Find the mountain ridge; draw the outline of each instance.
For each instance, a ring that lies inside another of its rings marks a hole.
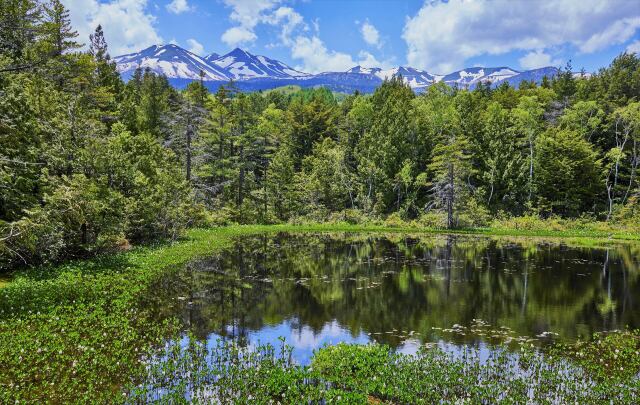
[[[232,79],[240,89],[246,91],[263,90],[293,84],[303,87],[312,87],[325,86],[335,91],[351,91],[371,92],[385,80],[400,75],[414,91],[421,92],[434,83],[442,81],[450,85],[473,88],[480,83],[490,82],[493,87],[505,82],[515,86],[523,80],[533,81],[540,83],[544,76],[552,77],[559,69],[550,66],[536,69],[521,71],[506,66],[494,67],[475,67],[463,69],[443,75],[407,66],[400,66],[388,69],[373,67],[354,66],[346,71],[311,74],[297,70],[282,62],[262,55],[255,55],[238,47],[223,55],[212,53],[202,57],[173,44],[167,45],[154,45],[138,52],[114,57],[119,72],[126,81],[138,67],[148,68],[156,73],[166,75],[170,82],[178,87],[183,87],[191,81],[200,78],[200,70],[204,73],[203,80],[210,89],[214,89]]]

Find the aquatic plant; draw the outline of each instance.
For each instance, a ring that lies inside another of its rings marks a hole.
[[[434,345],[426,345],[414,355],[395,353],[388,346],[375,344],[364,345],[340,344],[324,347],[314,353],[310,366],[298,366],[291,361],[291,348],[282,343],[279,350],[270,345],[259,345],[254,348],[241,347],[232,341],[220,341],[212,348],[191,336],[188,340],[167,345],[159,356],[148,365],[145,382],[129,389],[129,402],[194,403],[301,403],[319,401],[346,403],[595,403],[633,404],[640,400],[640,383],[635,366],[635,374],[609,370],[609,378],[601,378],[593,374],[590,362],[575,362],[569,357],[538,350],[527,344],[514,352],[503,346],[495,346],[486,359],[482,357],[478,349],[467,347],[460,355],[445,351]],[[621,332],[613,339],[596,340],[592,343],[576,345],[575,350],[593,351],[604,344],[614,352],[638,339],[638,332]]]

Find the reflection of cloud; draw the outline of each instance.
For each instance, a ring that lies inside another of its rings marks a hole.
[[[420,348],[422,344],[419,340],[412,338],[404,341],[404,342],[401,346],[397,347],[396,352],[399,353],[409,355],[415,355],[418,351]]]
[[[308,325],[298,329],[291,328],[290,339],[288,339],[295,348],[304,349],[302,348],[313,349],[318,348],[327,343],[349,342],[354,340],[346,329],[342,328],[336,320],[326,323],[318,333],[314,332]]]

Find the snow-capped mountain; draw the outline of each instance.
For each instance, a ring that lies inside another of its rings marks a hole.
[[[372,68],[368,68],[360,66],[357,66],[348,70],[347,73],[352,73],[372,75],[380,79],[381,80],[390,79],[395,76],[401,75],[406,83],[411,87],[415,89],[419,89],[424,88],[430,85],[435,81],[438,81],[439,77],[424,71],[410,67],[404,67],[402,66],[390,69]]]
[[[291,78],[308,76],[307,73],[300,72],[281,62],[264,56],[254,55],[237,47],[236,49],[210,62],[225,70],[229,76],[237,80],[243,80],[257,78]]]
[[[211,63],[220,57],[220,55],[214,52],[202,58],[206,61],[206,62]]]
[[[448,74],[442,77],[441,80],[450,85],[456,84],[460,87],[473,87],[481,82],[490,82],[494,84],[510,78],[521,73],[521,72],[505,67],[488,68],[482,67],[476,67],[472,68],[468,68]]]
[[[167,45],[154,45],[139,52],[115,57],[114,60],[116,62],[118,71],[124,76],[129,76],[136,68],[141,67],[142,69],[149,68],[156,73],[165,75],[170,78],[200,79],[200,71],[204,72],[204,80],[212,81],[223,80],[228,80],[229,77],[225,71],[216,65],[208,62],[201,57],[190,52],[176,45],[171,44]]]
[[[404,66],[387,69],[372,67],[356,66],[346,71],[310,74],[299,71],[279,61],[264,56],[254,55],[244,50],[237,48],[222,56],[216,53],[212,53],[203,57],[194,54],[176,45],[155,45],[136,53],[114,57],[118,70],[125,79],[129,78],[136,68],[148,68],[157,73],[166,75],[172,84],[178,87],[185,87],[189,82],[200,78],[200,71],[204,72],[204,79],[208,87],[213,90],[233,79],[242,91],[252,91],[269,89],[286,85],[297,85],[301,87],[313,87],[324,86],[334,91],[351,92],[357,90],[363,92],[372,92],[386,79],[401,75],[406,83],[417,92],[421,92],[434,83],[442,81],[450,85],[466,88],[473,88],[480,82],[490,82],[494,87],[504,82],[516,87],[522,80],[541,82],[544,76],[551,78],[558,72],[558,68],[548,67],[525,71],[519,71],[506,67],[478,67],[468,68],[444,75],[435,75],[423,70]]]

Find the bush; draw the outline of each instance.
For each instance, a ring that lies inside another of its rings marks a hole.
[[[458,217],[458,226],[465,228],[472,228],[488,226],[491,220],[491,214],[487,208],[476,200],[472,198],[465,205],[464,211],[460,213]]]
[[[420,215],[420,216],[415,223],[420,227],[435,229],[442,229],[446,228],[446,216],[443,212],[439,211],[429,211]]]
[[[120,193],[82,175],[75,175],[70,178],[62,177],[60,182],[51,194],[45,194],[43,206],[28,212],[26,217],[3,227],[2,234],[6,236],[0,250],[5,258],[2,264],[7,267],[21,262],[28,264],[57,261],[65,257],[82,255],[113,247],[123,239],[127,226],[125,210],[127,199]]]
[[[406,223],[398,212],[393,212],[385,219],[384,224],[385,226],[393,228],[396,227],[400,228],[401,227],[405,227],[409,225]]]
[[[92,175],[76,174],[71,176],[49,177],[41,206],[24,212],[24,217],[17,221],[0,223],[0,267],[12,267],[20,264],[31,265],[93,254],[102,250],[128,244],[127,240],[146,241],[158,238],[176,238],[190,225],[204,222],[203,206],[194,203],[191,189],[177,165],[173,153],[162,147],[152,135],[145,133],[133,135],[120,124],[114,124],[111,138],[98,141],[86,172]]]
[[[346,209],[341,211],[336,212],[332,212],[329,216],[327,222],[332,223],[346,223],[355,225],[360,224],[366,224],[371,222],[371,218],[366,215],[363,211],[356,209]]]
[[[236,217],[237,219],[237,211],[231,207],[226,206],[219,209],[211,211],[206,211],[205,221],[205,225],[212,226],[224,226],[233,225],[237,224]]]

